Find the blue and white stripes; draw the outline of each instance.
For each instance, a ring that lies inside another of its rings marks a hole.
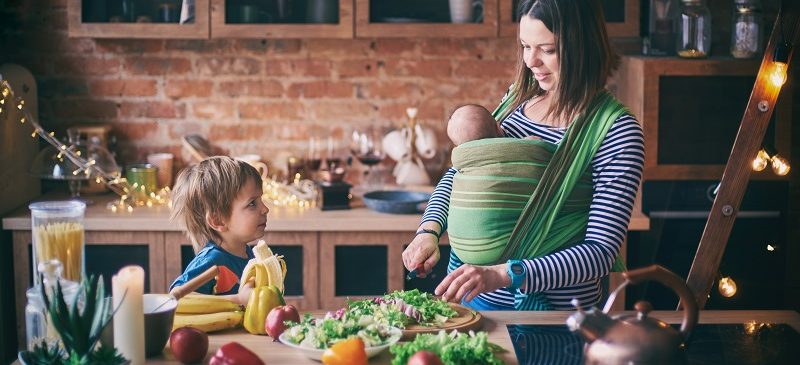
[[[536,259],[524,260],[528,273],[526,292],[543,292],[556,310],[572,310],[570,300],[577,297],[584,306],[596,304],[600,299],[600,278],[608,274],[625,238],[636,194],[641,181],[644,161],[644,142],[642,128],[633,116],[625,114],[615,121],[592,161],[593,193],[587,230],[584,242],[566,249]],[[500,124],[507,136],[519,138],[535,136],[552,143],[559,143],[565,134],[567,128],[557,128],[533,122],[522,113],[524,104]],[[451,168],[445,174],[436,187],[421,221],[436,221],[446,229],[448,207],[455,170]],[[500,307],[513,308],[514,296],[504,288],[495,292],[480,294],[483,299]],[[451,253],[448,272],[463,264],[455,255]]]

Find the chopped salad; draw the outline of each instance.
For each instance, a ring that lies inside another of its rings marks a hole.
[[[372,316],[353,316],[347,315],[337,319],[330,317],[315,319],[310,314],[306,314],[300,323],[290,322],[291,326],[284,333],[284,337],[293,344],[308,348],[321,349],[326,349],[338,342],[357,336],[363,341],[366,347],[373,347],[387,344],[392,336],[392,332],[390,327],[376,322]]]
[[[397,291],[377,298],[354,301],[349,301],[346,307],[339,310],[334,313],[328,313],[325,318],[341,318],[347,315],[352,316],[371,316],[378,323],[393,327],[404,328],[412,323],[424,326],[436,326],[444,324],[449,319],[457,316],[457,312],[446,302],[436,298],[431,294],[414,289],[409,291]]]

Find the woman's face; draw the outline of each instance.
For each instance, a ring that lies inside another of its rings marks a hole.
[[[519,36],[523,52],[523,60],[526,66],[531,70],[541,89],[548,91],[554,91],[558,83],[560,67],[555,41],[555,36],[545,25],[542,21],[529,16],[523,16],[520,22],[519,31]]]

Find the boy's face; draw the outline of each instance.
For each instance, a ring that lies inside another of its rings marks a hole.
[[[257,185],[254,179],[248,179],[238,194],[232,205],[232,211],[230,216],[226,221],[227,231],[222,233],[224,240],[235,244],[252,242],[264,236],[266,226],[268,209],[262,199],[262,187]]]

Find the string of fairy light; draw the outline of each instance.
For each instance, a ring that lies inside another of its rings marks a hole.
[[[65,144],[55,137],[55,133],[46,131],[33,116],[27,108],[23,98],[15,95],[14,91],[9,82],[0,76],[0,119],[11,115],[11,108],[15,108],[19,116],[19,124],[32,126],[31,138],[40,137],[59,151],[56,157],[60,161],[68,160],[77,168],[71,172],[73,176],[84,175],[87,180],[94,178],[98,184],[103,184],[120,197],[107,204],[107,208],[113,212],[133,212],[135,207],[171,206],[170,193],[170,188],[166,187],[152,191],[148,191],[147,186],[135,182],[131,184],[117,171],[107,171],[100,167],[94,159],[88,159],[83,156],[77,146]],[[310,180],[301,179],[298,173],[290,184],[281,183],[275,179],[265,178],[263,184],[265,202],[274,206],[304,209],[314,206],[316,198],[316,189]]]

